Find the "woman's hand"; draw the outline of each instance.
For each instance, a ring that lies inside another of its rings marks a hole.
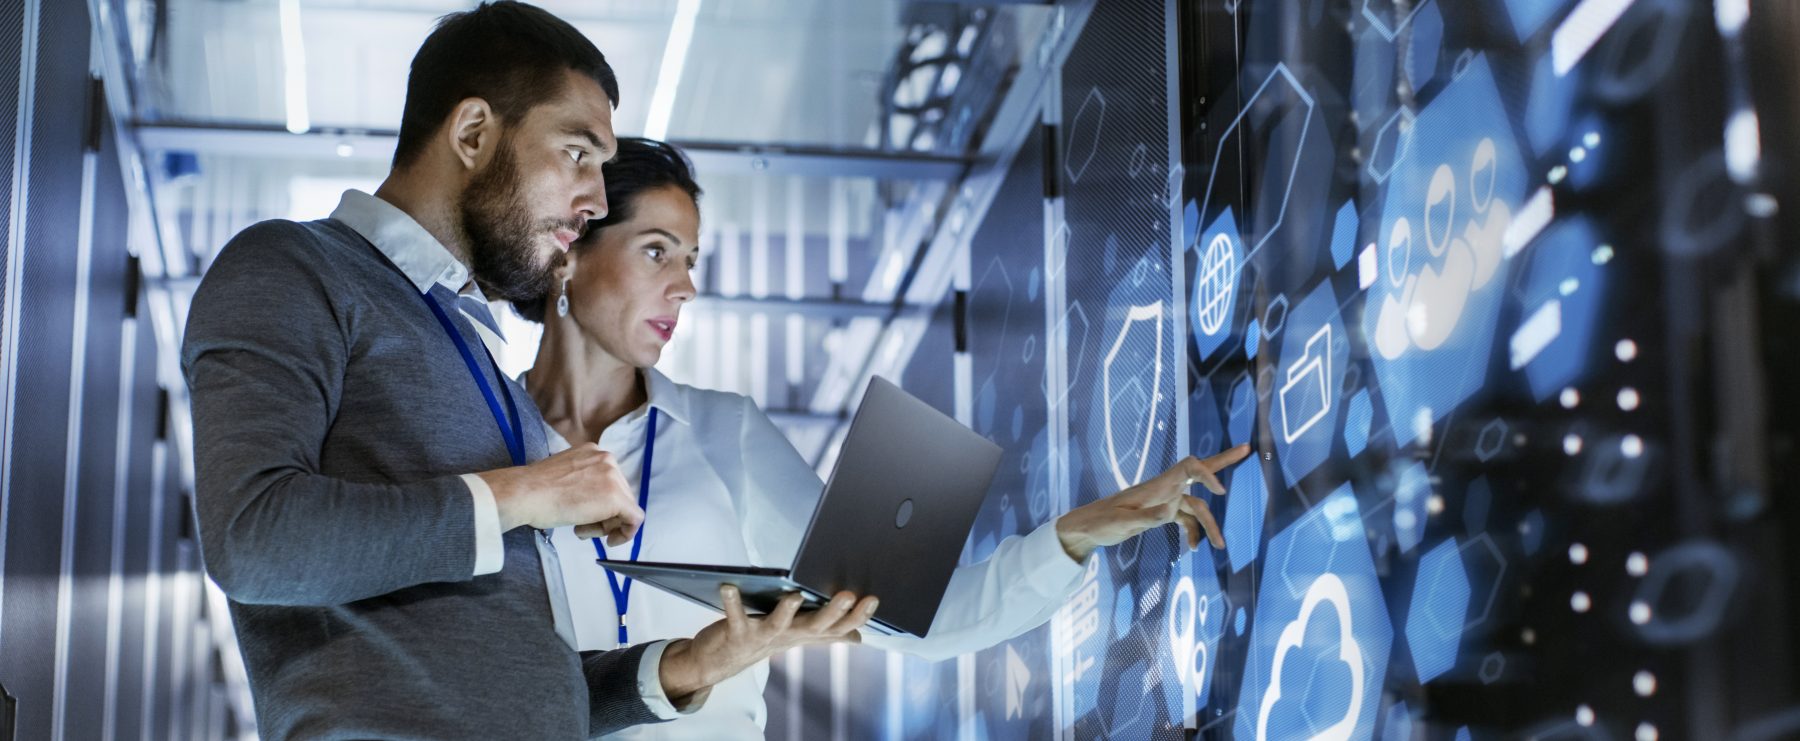
[[[860,643],[859,628],[866,624],[877,608],[878,600],[872,596],[860,598],[849,592],[839,592],[826,605],[805,614],[798,614],[804,598],[798,593],[787,594],[767,616],[748,617],[736,587],[724,584],[719,590],[727,617],[702,629],[693,639],[674,642],[665,649],[660,672],[666,694],[680,706],[686,701],[675,700],[706,689],[770,657],[798,646],[841,642]]]
[[[1176,522],[1185,530],[1190,549],[1197,547],[1203,531],[1214,548],[1224,548],[1224,541],[1218,525],[1204,501],[1187,494],[1189,485],[1200,483],[1216,494],[1225,495],[1225,489],[1215,474],[1245,459],[1250,453],[1249,444],[1243,444],[1203,460],[1189,456],[1161,474],[1138,485],[1070,511],[1058,519],[1056,528],[1065,552],[1077,562],[1083,562],[1097,547],[1114,545],[1149,529]]]

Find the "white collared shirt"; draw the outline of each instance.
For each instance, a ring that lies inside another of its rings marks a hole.
[[[597,443],[612,454],[635,492],[640,479],[649,408],[659,410],[641,561],[789,567],[824,486],[819,477],[763,412],[746,396],[678,385],[653,368],[643,371],[649,400],[602,431]],[[959,568],[951,578],[928,638],[864,634],[866,644],[938,660],[992,646],[1044,623],[1073,593],[1085,568],[1065,555],[1051,522],[1025,536],[1006,539],[988,560]],[[672,722],[625,729],[609,739],[704,739],[761,737],[766,718],[763,690],[770,670],[766,661],[715,686],[702,709]],[[580,649],[609,649],[617,646],[618,611],[603,568],[595,561],[592,542],[576,538],[571,528],[561,528],[552,536],[559,549]],[[722,616],[646,585],[634,585],[625,622],[632,642],[691,636]],[[608,548],[608,559],[629,560],[631,544]],[[548,436],[553,451],[569,445],[552,429]]]
[[[368,240],[424,294],[439,284],[458,294],[458,310],[467,319],[491,355],[501,356],[506,338],[491,317],[471,313],[469,299],[484,307],[488,302],[465,266],[441,243],[405,211],[373,195],[352,189],[346,191],[331,216]],[[461,475],[473,498],[477,555],[472,576],[498,573],[504,566],[503,532],[492,489],[474,473]],[[637,684],[644,701],[658,717],[667,720],[695,712],[706,700],[705,692],[686,708],[677,710],[663,692],[660,677],[660,660],[666,642],[650,646],[640,660]],[[534,538],[540,557],[553,617],[559,634],[574,647],[572,624],[556,552],[548,538]],[[483,418],[470,424],[491,424]]]

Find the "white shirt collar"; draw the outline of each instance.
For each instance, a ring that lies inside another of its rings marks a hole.
[[[652,366],[643,370],[648,398],[645,407],[654,407],[662,413],[684,424],[689,422],[689,388],[674,382]],[[641,409],[631,414],[633,418],[647,413],[646,409]]]
[[[359,233],[396,265],[421,293],[428,293],[433,285],[442,285],[463,298],[473,298],[481,305],[487,304],[487,299],[461,262],[429,232],[406,212],[374,195],[351,189],[346,190],[331,217]],[[475,330],[490,351],[500,352],[507,340],[485,306],[472,313],[467,306],[458,309],[472,319]]]
[[[435,284],[441,284],[461,294],[466,283],[471,285],[469,272],[450,251],[406,212],[374,195],[352,189],[346,191],[331,216],[360,234],[369,241],[402,271],[421,293],[427,292]]]

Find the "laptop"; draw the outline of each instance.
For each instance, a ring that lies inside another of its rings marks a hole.
[[[723,583],[737,586],[747,611],[767,613],[785,593],[798,592],[806,599],[802,609],[822,607],[838,590],[879,597],[882,603],[866,629],[885,634],[923,636],[927,634],[1000,459],[1001,448],[877,375],[871,378],[794,561],[790,568],[778,568],[642,562],[600,561],[605,568],[722,612],[718,591]]]

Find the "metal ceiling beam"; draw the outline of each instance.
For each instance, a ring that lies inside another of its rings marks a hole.
[[[709,173],[751,173],[829,177],[868,177],[886,180],[947,180],[961,177],[972,163],[966,158],[853,149],[735,142],[678,140],[671,142],[685,151],[699,170]],[[297,135],[278,125],[140,121],[133,127],[142,149],[153,152],[184,151],[205,154],[322,159],[391,160],[397,138],[396,131],[319,128]]]
[[[788,315],[800,315],[826,319],[887,318],[897,311],[893,304],[853,301],[837,301],[826,299],[792,299],[784,297],[770,297],[724,296],[703,294],[690,306],[691,310],[743,315],[759,314]],[[191,295],[201,281],[198,276],[151,280],[152,285],[172,289],[183,295]]]
[[[713,295],[702,295],[692,305],[692,309],[741,314],[792,314],[837,319],[851,319],[865,317],[885,319],[897,311],[894,305],[885,303],[850,301],[836,301],[825,299],[793,299],[778,297],[757,298],[738,296],[729,297]]]

